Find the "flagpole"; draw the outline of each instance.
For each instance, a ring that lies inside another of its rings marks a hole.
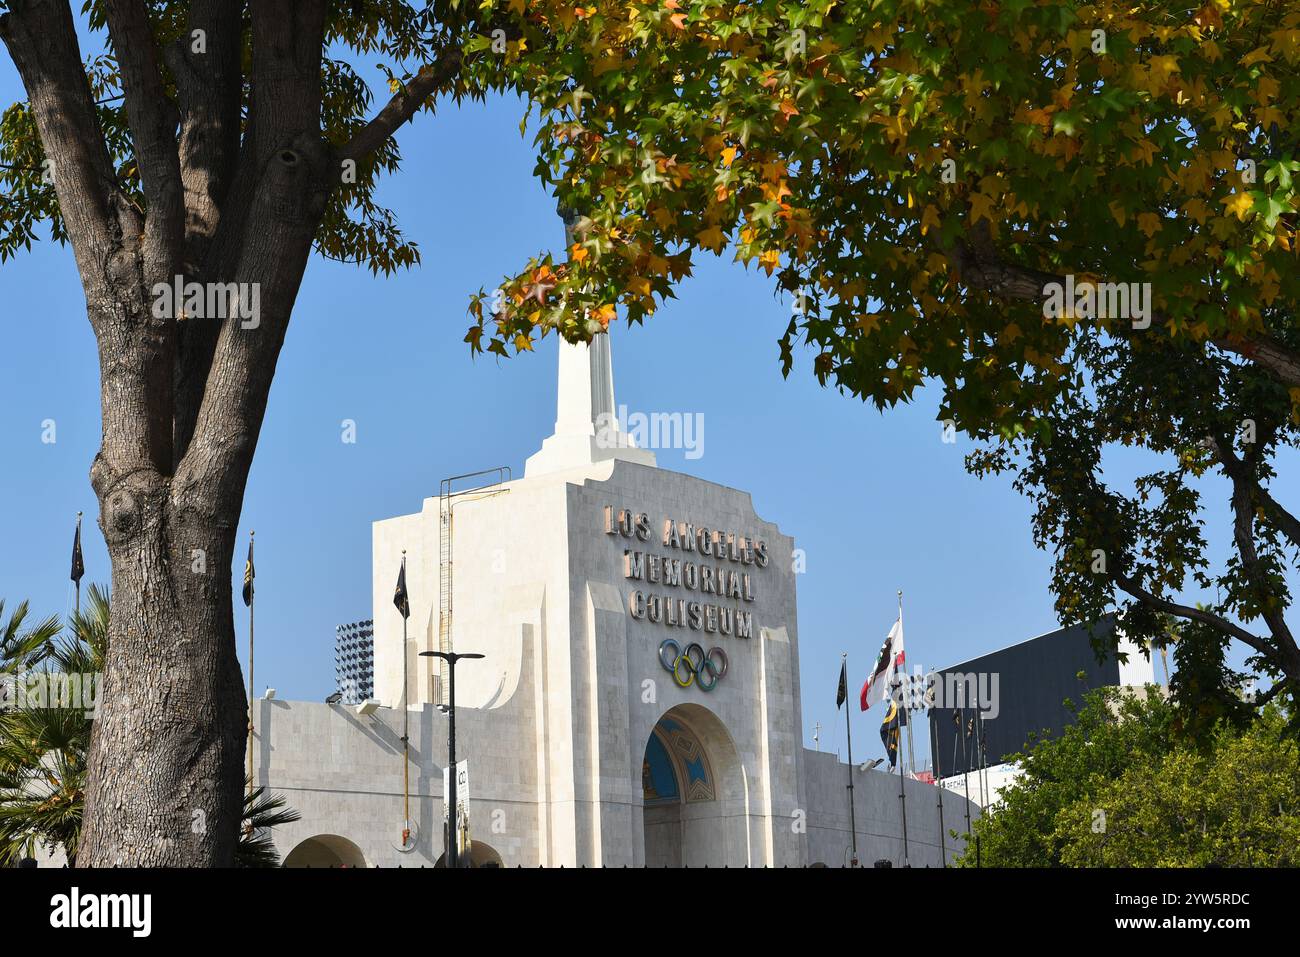
[[[969,804],[969,785],[968,781],[969,763],[966,745],[966,723],[964,705],[960,711],[959,737],[961,741],[961,745],[963,769],[963,789],[965,801],[966,832],[968,841],[971,833],[971,826]]]
[[[982,726],[982,710],[977,706],[976,710],[977,732],[976,746],[980,764],[981,818],[985,815],[988,803],[986,794],[987,782],[987,754],[984,742],[984,730]],[[981,866],[981,843],[978,835],[976,840],[977,862],[977,867]]]
[[[403,692],[402,696],[403,716],[403,734],[402,738],[403,748],[404,809],[403,830],[403,846],[407,843],[410,818],[409,809],[409,683],[408,671],[409,651],[407,632],[407,615],[403,613]],[[402,580],[405,581],[404,573],[406,560],[406,551],[402,550]],[[404,602],[409,603],[409,598],[404,597]]]
[[[905,714],[907,729],[909,774],[915,776],[915,770],[911,715],[912,693],[910,677],[905,675],[906,692],[905,705]],[[903,625],[902,592],[901,588],[898,592],[900,634],[904,632]],[[903,666],[906,668],[906,661]]]
[[[933,775],[937,793],[938,814],[940,827],[941,855],[941,866],[946,867],[946,833],[944,824],[943,805],[943,795],[944,789],[940,782],[941,778],[940,765],[940,750],[938,744],[937,726],[935,721],[929,720],[932,743],[933,761]]]
[[[901,759],[897,761],[899,772],[901,809],[902,819],[902,830],[904,857],[904,867],[910,866],[909,861],[907,831],[906,810],[905,781],[903,773],[903,763]]]
[[[910,681],[905,672],[900,676],[899,688],[906,684],[903,700],[904,719],[907,727],[908,753],[908,761],[910,773],[914,773],[914,764],[911,719],[911,694]],[[905,789],[905,778],[900,754],[899,766],[900,776],[900,792],[905,866],[908,866],[908,850]],[[900,636],[905,642],[903,623],[902,592],[900,588],[897,593],[898,597],[898,623]],[[903,667],[906,668],[906,660]]]
[[[74,578],[75,586],[75,607],[76,613],[79,617],[80,605],[80,577]],[[77,514],[76,539],[78,547],[80,543],[80,531],[82,523],[83,512],[79,510]],[[1168,670],[1166,665],[1166,672]]]
[[[248,724],[247,765],[248,788],[250,795],[254,787],[253,771],[254,725],[254,618],[255,586],[249,586],[249,635]],[[252,555],[255,532],[250,529],[250,561]]]
[[[992,803],[993,797],[993,788],[988,782],[988,732],[984,730],[984,715],[980,713],[979,734],[979,743],[980,757],[984,763],[984,791],[988,791],[988,800]]]
[[[854,800],[853,765],[851,746],[851,727],[850,716],[851,708],[846,696],[845,704],[846,726],[846,736],[848,781],[847,788],[849,801],[852,855],[852,866],[857,866],[858,858],[858,851],[856,841],[856,830]],[[842,675],[847,676],[847,653],[842,653]]]

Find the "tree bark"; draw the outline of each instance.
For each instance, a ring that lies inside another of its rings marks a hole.
[[[105,486],[106,475],[95,475],[101,508],[100,522],[112,562],[112,611],[101,710],[92,735],[86,810],[78,866],[207,866],[233,863],[242,794],[246,709],[235,646],[229,574],[234,548],[234,528],[207,520],[173,502],[166,478],[144,470]]]
[[[167,52],[177,77],[179,106],[165,97],[147,6],[142,0],[106,0],[104,8],[116,56],[147,209],[140,209],[118,182],[97,116],[68,0],[13,0],[0,19],[0,34],[24,81],[78,266],[100,358],[103,441],[90,472],[112,568],[112,608],[103,689],[92,738],[78,866],[231,866],[239,836],[247,712],[235,643],[230,572],[245,489],[285,331],[330,192],[339,184],[338,155],[320,136],[321,62],[326,6],[323,0],[262,0],[250,6],[253,47],[249,121],[239,138],[241,4],[232,0],[196,0],[189,15],[212,39],[209,57],[187,57],[183,48]],[[153,289],[176,278],[203,283],[238,283],[259,293],[260,307],[252,321],[157,310]]]

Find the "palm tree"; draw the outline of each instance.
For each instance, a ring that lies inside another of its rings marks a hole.
[[[277,867],[280,863],[279,856],[269,835],[270,828],[300,820],[300,814],[286,805],[285,799],[277,795],[267,795],[263,786],[245,793],[242,818],[243,827],[235,856],[236,867]]]
[[[63,845],[70,860],[74,859],[80,827],[84,773],[86,717],[73,709],[42,707],[21,707],[16,693],[19,682],[27,682],[34,668],[70,648],[54,645],[61,628],[55,615],[27,629],[28,603],[18,605],[0,633],[0,670],[9,696],[0,712],[0,864],[11,864],[34,854],[37,842]],[[92,601],[103,596],[92,588]],[[35,676],[49,674],[48,665]],[[5,604],[0,600],[0,618]]]
[[[75,864],[82,819],[87,760],[93,718],[85,707],[10,707],[0,713],[0,865],[9,865],[33,855],[37,844],[62,847],[71,866]],[[70,633],[56,643],[60,625],[53,617],[26,631],[22,627],[28,607],[21,604],[0,636],[0,671],[13,675],[28,673],[36,663],[44,666],[38,675],[101,676],[106,653],[110,602],[102,586],[91,585],[85,611],[72,615]],[[237,867],[274,867],[280,863],[268,830],[299,819],[299,814],[286,806],[284,799],[257,788],[246,794],[243,815],[244,824],[236,854]]]
[[[0,672],[9,675],[26,670],[40,662],[48,652],[49,643],[58,634],[60,627],[57,616],[51,616],[31,627],[24,627],[28,614],[28,602],[23,602],[13,612],[0,633]],[[4,618],[5,602],[0,598],[0,619]]]

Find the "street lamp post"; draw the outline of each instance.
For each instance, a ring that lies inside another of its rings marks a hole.
[[[449,724],[448,749],[448,818],[446,860],[448,869],[460,867],[458,848],[458,836],[456,832],[458,815],[457,794],[457,773],[455,723],[455,666],[458,661],[464,659],[483,659],[484,654],[429,651],[419,653],[423,657],[435,656],[444,659],[449,664],[449,704],[448,708]]]

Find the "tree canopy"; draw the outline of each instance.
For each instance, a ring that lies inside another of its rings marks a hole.
[[[1205,733],[1192,738],[1183,722],[1185,705],[1164,699],[1155,688],[1131,692],[1103,689],[1087,693],[1072,725],[1053,738],[1029,742],[1018,760],[1020,776],[1000,793],[998,802],[974,826],[983,867],[1115,867],[1296,866],[1300,847],[1300,749],[1286,730],[1287,715],[1270,705],[1257,717],[1219,720]],[[972,839],[959,863],[975,867],[976,850]]]
[[[1207,3],[943,2],[679,2],[595,4],[571,8],[515,1],[525,32],[490,67],[527,92],[537,115],[538,173],[581,218],[578,242],[561,257],[541,256],[504,284],[495,310],[476,299],[470,343],[496,352],[525,348],[548,329],[585,337],[623,310],[633,322],[645,318],[691,268],[692,254],[733,244],[737,260],[758,265],[806,307],[781,342],[787,366],[796,340],[814,348],[816,376],[884,406],[907,398],[929,376],[943,381],[946,408],[963,428],[1012,434],[1024,429],[1060,389],[1081,386],[1081,376],[1063,361],[1081,326],[1122,336],[1213,345],[1266,367],[1290,387],[1300,387],[1291,309],[1297,294],[1295,121],[1300,95],[1300,11],[1264,0],[1211,0]],[[1116,317],[1044,316],[1044,283],[1069,274],[1080,281],[1150,282],[1151,326],[1138,330]],[[491,40],[480,34],[467,47],[482,50]]]
[[[1263,0],[1210,0],[1204,3],[945,2],[593,4],[569,13],[528,6],[523,39],[505,51],[504,73],[529,95],[537,116],[538,173],[575,212],[578,241],[560,256],[542,254],[472,305],[471,347],[504,355],[530,349],[538,335],[590,336],[621,314],[637,322],[651,314],[704,251],[734,250],[736,260],[762,268],[798,307],[779,345],[787,373],[799,345],[811,349],[817,379],[883,407],[909,400],[924,382],[939,383],[941,418],[996,447],[969,460],[976,474],[1010,471],[1037,506],[1035,540],[1056,553],[1053,585],[1064,622],[1090,622],[1118,602],[1124,630],[1139,642],[1157,637],[1159,615],[1175,614],[1249,646],[1253,663],[1293,696],[1300,694],[1300,650],[1284,617],[1291,600],[1284,576],[1300,552],[1300,524],[1270,490],[1277,451],[1295,445],[1300,382],[1297,114],[1300,110],[1300,9]],[[1213,470],[1229,478],[1234,553],[1217,569],[1209,562],[1198,479]],[[1119,444],[1146,447],[1171,463],[1127,489],[1105,483],[1103,453]],[[1218,590],[1210,608],[1179,600],[1189,589]]]
[[[1273,450],[1290,443],[1300,388],[1300,334],[1295,327],[1300,9],[1274,0],[1120,3],[1115,0],[751,0],[437,0],[423,5],[391,0],[87,0],[80,23],[67,0],[0,0],[0,34],[28,95],[0,115],[0,264],[30,245],[43,227],[73,248],[100,357],[104,441],[90,472],[114,575],[104,709],[91,751],[83,854],[96,863],[230,862],[234,854],[244,733],[229,581],[189,571],[195,548],[226,569],[271,383],[306,264],[312,253],[386,272],[418,264],[421,254],[375,191],[403,162],[393,135],[416,115],[502,90],[523,96],[536,133],[537,173],[568,213],[575,241],[557,254],[545,251],[470,302],[470,350],[511,356],[549,332],[585,340],[618,319],[643,322],[706,251],[754,264],[799,305],[778,347],[788,373],[797,348],[811,350],[816,378],[882,407],[909,400],[925,381],[939,382],[943,416],[976,438],[1008,441],[1013,459],[974,467],[1014,468],[1040,501],[1037,533],[1057,550],[1058,606],[1066,617],[1092,612],[1120,589],[1137,600],[1136,638],[1159,611],[1248,643],[1296,691],[1300,654],[1283,618],[1288,598],[1278,570],[1300,527],[1268,490]],[[1238,560],[1216,580],[1233,585],[1218,609],[1197,609],[1169,597],[1189,579],[1206,584],[1184,479],[1211,464],[1232,479]],[[1181,456],[1179,469],[1139,486],[1172,501],[1144,511],[1101,485],[1090,443],[1128,440]],[[251,324],[160,305],[158,290],[178,278],[221,290],[258,288],[261,314]],[[1219,386],[1209,408],[1182,408],[1164,425],[1147,374],[1168,388]],[[1262,448],[1230,447],[1229,420],[1246,413],[1262,430]],[[186,808],[159,795],[184,795],[221,825],[196,836],[185,829]],[[121,706],[128,686],[165,682],[169,692],[136,712]],[[1098,580],[1079,578],[1079,556],[1101,551],[1111,560]],[[1148,414],[1134,425],[1113,402],[1143,401]],[[387,86],[380,106],[364,76],[378,68]]]

